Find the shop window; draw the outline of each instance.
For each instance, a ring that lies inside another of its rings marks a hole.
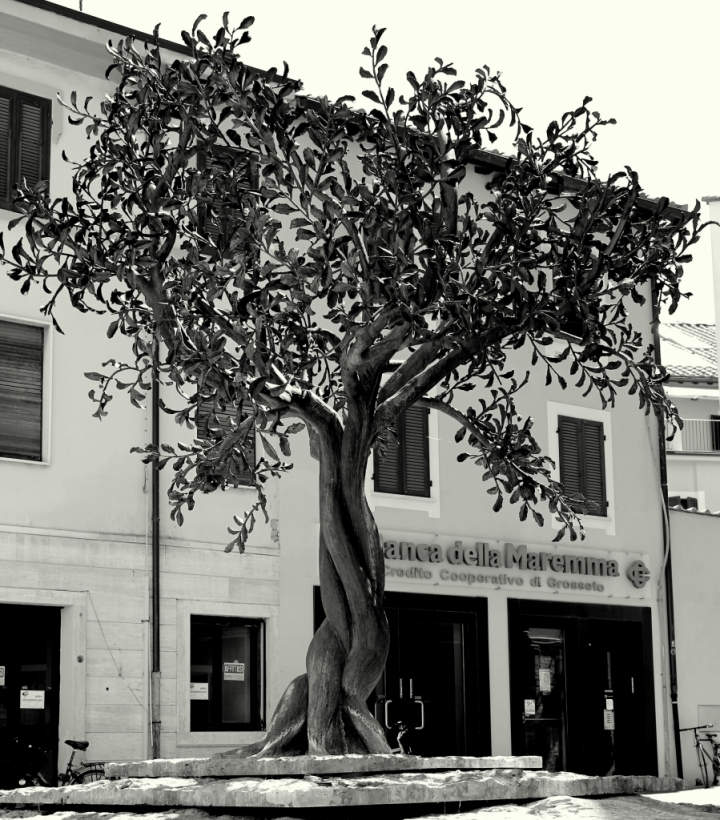
[[[263,621],[209,616],[192,615],[190,625],[190,732],[252,731],[262,729],[263,654]]]
[[[605,436],[602,422],[559,415],[558,423],[560,480],[567,494],[581,494],[585,499],[584,503],[579,502],[571,505],[576,512],[599,516],[607,516],[607,506],[604,451],[605,451]]]
[[[382,455],[377,447],[374,453],[374,490],[380,492],[429,498],[431,494],[431,487],[429,457],[428,410],[423,407],[410,407],[398,418],[395,428],[395,435],[388,434],[385,448]]]
[[[42,438],[44,331],[43,327],[16,322],[0,320],[0,457],[42,461]]]
[[[197,414],[197,424],[198,438],[205,440],[216,440],[216,447],[221,447],[224,439],[231,430],[234,423],[239,424],[246,416],[242,413],[238,419],[235,405],[222,410],[215,405],[214,400],[209,399],[200,402]],[[246,441],[248,448],[245,454],[247,459],[246,469],[239,468],[231,477],[230,482],[231,486],[240,486],[252,484],[252,469],[255,465],[255,438],[253,433]]]
[[[49,179],[49,164],[51,117],[51,104],[49,100],[13,90],[0,87],[0,208],[13,209],[13,186],[24,179],[28,187],[34,187],[38,182]]]

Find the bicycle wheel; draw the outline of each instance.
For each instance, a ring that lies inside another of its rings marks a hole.
[[[104,766],[98,764],[96,765],[91,765],[77,771],[73,776],[71,782],[72,785],[83,784],[94,782],[104,779],[105,775]]]
[[[710,777],[709,775],[707,761],[705,757],[704,750],[702,747],[699,747],[698,755],[700,767],[700,771],[702,780],[702,785],[707,789],[710,785]]]

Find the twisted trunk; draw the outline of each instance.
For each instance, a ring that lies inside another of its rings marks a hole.
[[[320,536],[319,551],[320,588],[326,618],[312,640],[307,654],[306,673],[293,680],[284,693],[263,740],[229,754],[248,756],[271,757],[293,754],[389,753],[390,749],[381,727],[367,707],[367,700],[383,671],[389,649],[389,630],[382,604],[384,588],[384,560],[378,531],[364,494],[364,473],[369,441],[366,423],[346,424],[345,430],[320,429]]]

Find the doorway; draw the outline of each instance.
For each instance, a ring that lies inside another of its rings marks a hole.
[[[657,760],[650,609],[637,607],[551,603],[542,601],[508,600],[513,754],[533,754],[542,756],[544,767],[551,771],[569,771],[590,775],[633,774],[638,775],[657,774]]]
[[[385,731],[391,747],[402,746],[405,752],[425,756],[490,754],[489,675],[487,639],[487,599],[388,592],[383,599],[391,633],[390,649],[385,669],[368,704]],[[318,587],[314,589],[314,624],[316,631],[325,617]]]
[[[23,761],[29,746],[44,753],[45,763],[41,771],[48,782],[56,782],[57,768],[59,708],[60,608],[35,606],[0,604],[0,781],[5,777],[12,779],[14,772]],[[5,788],[14,785],[11,781],[8,786],[0,782],[0,787]]]

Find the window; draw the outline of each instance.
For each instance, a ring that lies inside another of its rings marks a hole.
[[[560,480],[568,494],[579,493],[585,497],[586,504],[579,503],[570,505],[577,512],[585,512],[591,515],[607,516],[607,506],[604,455],[605,445],[605,436],[602,422],[565,416],[558,416]]]
[[[32,187],[42,180],[49,179],[50,133],[51,125],[51,104],[49,100],[24,93],[0,87],[0,207],[14,209],[12,187],[24,178],[28,186]]]
[[[257,253],[250,236],[244,228],[232,232],[231,227],[239,228],[237,221],[242,218],[242,208],[245,197],[250,201],[250,195],[245,194],[248,190],[258,187],[257,169],[248,153],[222,148],[216,148],[212,155],[202,153],[199,158],[200,169],[213,168],[214,174],[207,191],[214,210],[209,213],[207,198],[199,213],[200,232],[204,234],[222,249],[227,248],[234,236],[238,246],[245,245],[247,252]],[[239,158],[246,160],[234,177],[232,175]]]
[[[0,457],[42,461],[43,427],[43,380],[44,328],[23,323],[0,320]]]
[[[198,438],[205,440],[216,439],[219,447],[224,437],[232,428],[232,424],[236,419],[236,408],[232,407],[222,410],[215,407],[213,400],[209,399],[200,402],[197,414],[197,422]],[[249,447],[247,469],[239,469],[232,477],[231,483],[235,486],[251,484],[251,471],[255,464],[255,440],[254,435],[250,435],[248,440]],[[241,415],[240,422],[245,417]]]
[[[258,620],[192,615],[190,622],[190,732],[222,732],[259,730],[263,728],[262,714],[263,666],[264,646],[263,621]]]
[[[410,407],[397,419],[396,436],[388,435],[386,448],[383,455],[376,449],[374,456],[374,488],[376,492],[390,493],[430,498],[431,492],[428,431],[428,409],[423,407]]]

